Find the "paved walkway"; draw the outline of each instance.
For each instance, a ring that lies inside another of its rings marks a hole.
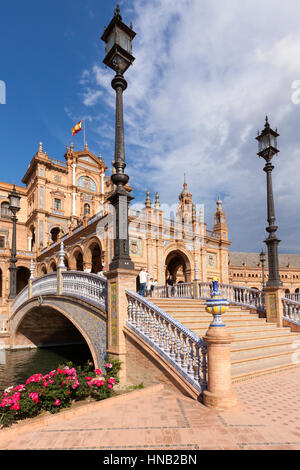
[[[234,449],[285,450],[300,449],[300,368],[262,377],[246,382],[236,384],[234,388],[238,394],[240,403],[235,409],[226,411],[217,411],[209,409],[197,402],[169,389],[166,385],[158,385],[100,402],[87,405],[63,412],[58,415],[36,419],[29,423],[16,425],[9,429],[0,431],[0,449],[52,450],[79,449],[103,450],[120,449],[160,449],[201,450]]]

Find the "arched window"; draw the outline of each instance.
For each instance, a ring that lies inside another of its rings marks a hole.
[[[60,233],[60,229],[58,227],[54,227],[50,232],[52,241],[55,242],[57,241],[58,235]]]
[[[85,203],[84,206],[84,216],[88,215],[86,216],[90,215],[90,205],[87,203]]]
[[[11,217],[11,212],[9,208],[9,203],[7,202],[3,202],[1,205],[1,217],[3,217],[7,218]]]

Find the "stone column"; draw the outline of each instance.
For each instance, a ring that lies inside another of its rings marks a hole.
[[[60,244],[59,258],[60,260],[59,264],[57,268],[57,295],[61,295],[63,292],[63,272],[66,271],[66,267],[64,263],[64,259],[65,253],[63,241],[61,241]]]
[[[207,345],[208,369],[208,383],[207,390],[204,391],[204,404],[209,407],[218,408],[229,408],[235,406],[237,403],[237,397],[232,389],[231,366],[231,359],[230,354],[232,337],[228,332],[226,327],[214,327],[210,326],[204,338],[203,338]]]
[[[138,271],[121,268],[117,268],[106,273],[108,281],[108,347],[107,352],[110,355],[121,361],[122,364],[119,376],[121,383],[126,381],[126,344],[123,329],[128,317],[128,303],[125,290],[130,290],[135,292],[136,288],[136,279]]]
[[[214,315],[214,319],[210,326],[204,338],[203,338],[207,345],[208,379],[207,391],[206,389],[203,394],[204,402],[205,406],[216,408],[229,408],[237,405],[237,397],[232,389],[231,366],[231,361],[230,352],[232,338],[228,331],[220,316],[228,310],[228,301],[222,297],[222,293],[218,290],[218,281],[214,277],[213,286],[213,291],[211,295],[212,298],[206,302],[206,310]]]
[[[284,288],[276,287],[266,287],[262,290],[265,292],[266,314],[266,318],[267,322],[271,323],[275,323],[279,327],[283,327],[283,318],[284,312],[282,300],[285,296]]]

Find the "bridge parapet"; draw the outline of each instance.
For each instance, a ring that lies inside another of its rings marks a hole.
[[[62,286],[59,286],[59,272],[44,275],[32,281],[31,296],[29,287],[27,285],[17,296],[13,305],[13,313],[32,297],[37,297],[51,294],[64,295],[81,299],[87,302],[100,307],[106,311],[107,311],[107,282],[106,278],[95,274],[76,271],[64,271],[61,273],[62,277]]]

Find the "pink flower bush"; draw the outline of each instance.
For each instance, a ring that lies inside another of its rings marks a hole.
[[[116,378],[120,363],[114,360],[105,364],[106,373],[103,373],[100,368],[95,368],[91,361],[83,368],[76,369],[68,366],[60,367],[45,374],[39,373],[34,374],[27,379],[25,383],[7,388],[2,394],[0,391],[0,426],[6,426],[21,419],[35,416],[44,411],[48,411],[52,413],[58,412],[62,409],[72,405],[73,401],[85,399],[89,397],[97,400],[101,400],[110,397],[113,392],[113,387],[117,382]]]

